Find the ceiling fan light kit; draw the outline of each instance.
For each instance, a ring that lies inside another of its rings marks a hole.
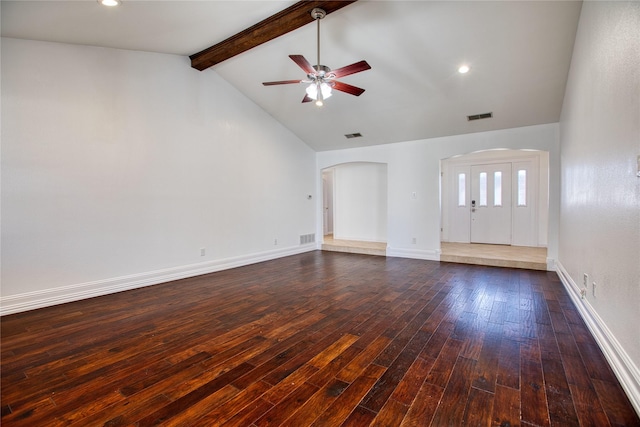
[[[326,12],[320,8],[315,8],[311,11],[311,15],[317,23],[317,63],[314,67],[303,55],[288,55],[306,74],[307,79],[299,80],[294,80],[263,82],[264,86],[303,83],[308,84],[302,103],[314,101],[317,106],[322,106],[325,100],[331,96],[333,89],[347,93],[355,96],[359,96],[366,90],[335,80],[341,77],[367,70],[371,68],[368,63],[364,60],[332,71],[329,67],[321,64],[320,59],[320,20],[326,16]]]

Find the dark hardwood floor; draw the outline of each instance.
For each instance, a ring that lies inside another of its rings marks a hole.
[[[1,390],[2,426],[146,426],[160,424],[170,426],[367,426],[519,426],[639,426],[640,421],[555,273],[317,251],[193,278],[9,316],[2,317]]]

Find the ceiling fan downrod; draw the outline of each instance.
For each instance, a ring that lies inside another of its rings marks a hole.
[[[321,69],[320,54],[320,20],[326,16],[326,11],[320,8],[315,8],[311,10],[311,15],[317,22],[317,70],[319,73]]]

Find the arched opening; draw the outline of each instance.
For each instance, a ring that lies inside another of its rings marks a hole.
[[[323,228],[323,250],[381,255],[386,255],[387,229],[387,167],[386,163],[362,162],[355,162],[336,165],[322,170],[323,196],[322,216]]]
[[[482,151],[441,160],[441,260],[503,266],[519,266],[543,270],[547,268],[546,256],[549,210],[549,153],[544,151],[499,149]]]

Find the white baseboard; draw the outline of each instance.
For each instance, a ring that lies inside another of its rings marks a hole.
[[[436,261],[440,261],[440,250],[422,250],[416,249],[394,248],[388,246],[386,252],[386,256],[393,257],[397,257],[417,259]]]
[[[136,274],[37,291],[4,297],[0,297],[0,316],[51,306],[138,288],[205,274],[279,258],[315,250],[315,242],[310,244],[247,255],[193,264]]]
[[[556,271],[556,260],[552,258],[546,258],[547,267],[547,271]]]
[[[581,298],[581,289],[573,280],[559,261],[556,261],[556,270],[558,275],[582,317],[595,339],[630,400],[637,413],[640,414],[640,370],[628,355],[602,319],[593,308],[587,299]]]

